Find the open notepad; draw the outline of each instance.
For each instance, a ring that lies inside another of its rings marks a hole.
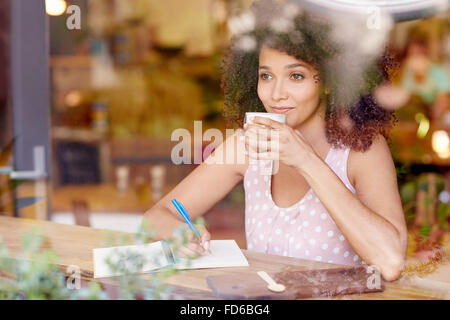
[[[113,262],[126,259],[132,264],[133,260],[129,258],[135,254],[147,257],[142,269],[138,272],[146,272],[155,271],[164,267],[173,266],[178,269],[190,269],[213,268],[247,266],[249,265],[247,260],[234,240],[211,240],[210,245],[211,254],[206,255],[192,260],[182,259],[174,257],[167,242],[161,241],[140,245],[134,245],[93,249],[94,273],[94,278],[109,277],[122,275],[123,272],[112,270],[106,261],[107,258]],[[128,270],[132,270],[136,266],[130,265]]]

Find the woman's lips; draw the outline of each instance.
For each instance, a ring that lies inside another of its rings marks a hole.
[[[272,107],[273,112],[276,113],[285,113],[290,112],[288,111],[295,109],[292,107]]]

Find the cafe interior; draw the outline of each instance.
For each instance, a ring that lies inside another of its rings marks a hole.
[[[45,0],[45,46],[33,49],[37,42],[27,38],[27,50],[21,51],[22,60],[16,61],[11,57],[19,45],[11,34],[20,31],[15,21],[26,8],[17,8],[11,0],[0,2],[0,64],[9,67],[0,69],[0,216],[45,220],[61,224],[136,233],[144,213],[199,165],[195,161],[175,165],[171,152],[178,141],[171,136],[177,128],[185,128],[194,136],[194,121],[201,121],[202,132],[214,127],[224,133],[234,125],[224,121],[221,81],[221,62],[231,35],[229,23],[232,16],[251,5],[252,0]],[[447,10],[397,18],[389,33],[387,48],[396,61],[397,71],[392,76],[392,84],[408,92],[410,98],[402,100],[402,105],[390,105],[398,120],[390,134],[390,147],[397,171],[398,184],[409,233],[408,255],[425,263],[446,257],[441,248],[450,241],[450,16]],[[203,216],[213,239],[234,239],[243,250],[247,247],[244,229],[245,196],[243,185],[239,184]],[[38,93],[25,87],[14,91],[20,63],[31,64],[37,69],[30,76],[42,69],[47,76],[48,84],[37,82]],[[200,141],[193,141],[192,150],[203,150],[209,143],[200,136]],[[34,138],[27,142],[18,134],[22,129]],[[380,99],[390,99],[390,90],[380,91]],[[38,149],[35,137],[43,140],[44,149]],[[40,165],[44,169],[34,178],[25,175],[38,171]],[[44,127],[34,135],[31,127]],[[16,94],[22,95],[25,100],[17,99]],[[37,107],[25,116],[27,109]],[[40,121],[42,113],[49,116]]]

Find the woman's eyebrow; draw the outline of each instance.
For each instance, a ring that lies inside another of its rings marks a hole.
[[[286,65],[285,68],[288,69],[294,68],[297,67],[303,67],[307,69],[309,69],[307,65],[299,63],[294,63],[292,64]],[[263,65],[258,68],[261,69],[270,70],[270,67]]]
[[[292,68],[299,67],[305,67],[303,68],[309,69],[308,66],[304,65],[306,64],[297,63],[293,63],[293,64],[286,65],[285,68],[290,68],[288,69]]]

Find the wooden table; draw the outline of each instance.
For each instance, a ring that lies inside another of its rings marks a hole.
[[[60,256],[60,264],[63,269],[70,265],[76,265],[80,267],[83,279],[92,280],[93,270],[92,249],[104,246],[103,242],[106,238],[106,231],[85,227],[64,225],[43,221],[5,217],[0,217],[0,234],[12,254],[20,252],[20,246],[22,235],[35,227],[39,227],[45,235],[44,247],[55,251]],[[249,262],[250,267],[225,268],[193,270],[182,271],[178,274],[168,279],[167,283],[174,288],[174,292],[186,298],[203,299],[215,299],[216,297],[207,285],[206,276],[234,273],[244,270],[264,270],[268,272],[278,272],[289,266],[294,266],[306,269],[322,269],[337,265],[319,262],[265,254],[244,250],[243,251]],[[355,294],[343,296],[332,297],[329,299],[450,299],[450,292],[445,293],[441,290],[430,290],[431,286],[414,283],[410,283],[403,278],[396,281],[385,284],[385,291],[376,293],[364,294]],[[112,232],[115,236],[130,235],[125,233]],[[446,279],[437,279],[437,282],[444,281]],[[446,281],[441,283],[445,285]]]

